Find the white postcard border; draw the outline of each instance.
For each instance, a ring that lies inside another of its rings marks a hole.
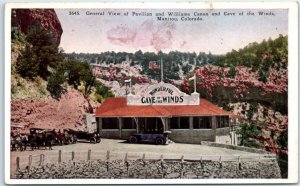
[[[5,89],[4,99],[5,107],[5,153],[5,183],[10,184],[207,184],[211,183],[220,184],[253,183],[294,183],[298,182],[298,6],[297,2],[211,2],[180,2],[176,3],[166,2],[161,3],[159,2],[152,3],[148,2],[131,3],[127,2],[119,3],[84,3],[80,2],[76,3],[71,3],[7,3],[5,7]],[[289,126],[288,133],[289,141],[288,150],[289,155],[288,170],[289,175],[288,179],[178,179],[174,180],[166,179],[37,179],[23,179],[19,180],[10,178],[10,128],[11,78],[11,37],[10,33],[11,25],[11,8],[70,8],[74,9],[93,8],[118,8],[122,9],[127,8],[141,8],[148,9],[152,8],[161,9],[167,8],[186,9],[266,9],[289,9],[288,38],[288,55],[289,59],[288,70],[288,112]]]

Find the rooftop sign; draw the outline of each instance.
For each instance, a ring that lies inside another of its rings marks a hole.
[[[184,94],[186,93],[182,92],[177,88],[173,85],[162,82],[159,83],[154,85],[151,85],[145,89],[139,92],[135,95],[129,94],[127,97],[127,105],[199,105],[199,93],[194,92],[192,95]]]

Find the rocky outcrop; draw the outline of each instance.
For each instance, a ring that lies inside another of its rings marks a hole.
[[[21,126],[22,128],[16,130],[21,130],[21,132],[28,132],[28,129],[32,127],[44,128],[53,129],[60,129],[69,128],[83,130],[84,128],[84,114],[90,112],[92,107],[93,111],[99,106],[97,103],[84,97],[82,93],[74,89],[70,89],[67,93],[63,94],[60,100],[57,100],[50,97],[45,99],[45,98],[27,100],[29,99],[13,99],[11,103],[11,124],[14,125]]]
[[[36,21],[40,22],[42,27],[44,30],[52,32],[53,35],[55,39],[57,46],[59,46],[61,38],[61,36],[63,32],[60,22],[54,10],[55,9],[15,9],[13,13],[13,16],[15,16],[16,23],[20,26],[22,32],[26,33],[27,32],[29,27],[35,23]]]

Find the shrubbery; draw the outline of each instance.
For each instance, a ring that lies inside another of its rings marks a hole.
[[[72,85],[76,90],[80,85],[84,85],[83,95],[88,96],[94,91],[102,97],[96,100],[100,101],[104,98],[112,96],[114,95],[103,85],[97,82],[95,77],[92,72],[90,65],[87,63],[74,60],[65,60],[63,54],[63,50],[59,50],[55,43],[52,33],[42,29],[40,23],[36,22],[33,26],[30,27],[26,33],[22,33],[18,27],[16,26],[12,28],[12,44],[22,42],[24,45],[21,55],[18,57],[16,65],[16,72],[28,80],[33,81],[38,77],[40,77],[48,81],[47,88],[53,98],[59,99],[66,90],[65,84]]]

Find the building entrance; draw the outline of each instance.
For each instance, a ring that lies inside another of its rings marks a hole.
[[[151,117],[147,118],[138,118],[138,123],[140,128],[140,132],[146,133],[151,132],[149,133],[153,132],[153,133],[157,132],[161,133],[165,132],[163,130],[163,124],[161,118]]]

